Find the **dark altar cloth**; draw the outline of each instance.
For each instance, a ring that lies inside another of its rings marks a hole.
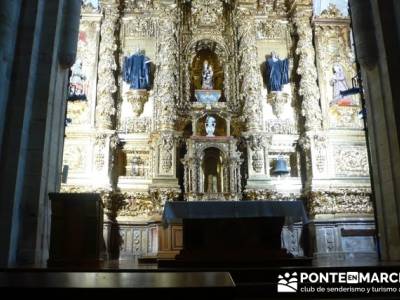
[[[181,223],[183,219],[232,218],[244,218],[267,217],[285,217],[285,225],[292,225],[293,223],[302,222],[303,225],[308,223],[308,218],[303,205],[302,201],[192,201],[188,202],[167,202],[164,207],[163,218],[163,223],[166,225],[173,223]]]

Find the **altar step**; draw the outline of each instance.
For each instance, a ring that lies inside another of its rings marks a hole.
[[[27,292],[28,290],[20,288],[29,288],[30,295],[36,292],[41,295],[45,292],[42,288],[52,288],[48,290],[53,296],[58,293],[68,295],[79,293],[115,297],[122,294],[130,297],[152,299],[158,296],[162,299],[203,299],[207,298],[214,299],[232,299],[236,300],[251,299],[324,299],[399,299],[398,292],[394,294],[364,294],[302,293],[298,292],[293,294],[277,293],[277,283],[281,274],[297,272],[317,273],[336,272],[388,272],[399,272],[400,264],[392,265],[330,267],[305,266],[289,267],[262,267],[242,268],[238,267],[212,268],[161,268],[150,270],[143,266],[139,268],[118,270],[94,269],[87,267],[83,270],[74,269],[74,272],[56,271],[49,269],[38,269],[0,270],[0,287],[9,289],[14,296],[20,292]]]
[[[160,268],[212,268],[253,268],[262,268],[279,267],[312,266],[312,258],[308,257],[283,258],[279,258],[260,260],[255,260],[251,258],[253,257],[248,257],[248,259],[236,260],[225,259],[217,260],[195,259],[187,259],[181,260],[177,259],[171,260],[165,259],[157,261]]]

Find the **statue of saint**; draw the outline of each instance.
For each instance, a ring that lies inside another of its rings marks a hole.
[[[83,72],[82,67],[82,61],[78,58],[75,63],[71,68],[71,74],[69,84],[69,93],[68,100],[86,100],[85,87],[86,76]]]
[[[205,127],[207,134],[208,137],[212,137],[216,136],[214,134],[216,127],[216,119],[212,116],[207,116],[206,120]]]
[[[202,79],[202,89],[213,89],[213,70],[211,65],[209,65],[207,60],[205,60],[203,64]]]
[[[266,69],[267,87],[269,91],[281,91],[283,85],[289,83],[289,74],[288,70],[289,63],[287,58],[283,60],[280,59],[275,51],[271,51],[271,57],[267,59],[266,64]]]
[[[347,103],[348,102],[351,102],[351,99],[347,99],[347,101],[343,97],[340,92],[348,90],[348,86],[346,81],[345,74],[343,68],[339,63],[335,63],[333,66],[333,76],[331,80],[330,79],[330,83],[333,88],[333,95],[332,102],[330,103],[340,104],[340,103],[344,104],[345,101],[348,106],[350,103]]]
[[[129,84],[130,89],[150,89],[150,70],[151,66],[150,64],[151,60],[144,55],[144,51],[140,51],[138,47],[133,55],[124,58],[123,69],[123,80]]]

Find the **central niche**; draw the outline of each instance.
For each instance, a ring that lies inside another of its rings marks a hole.
[[[202,169],[204,178],[203,179],[204,184],[203,188],[205,193],[211,194],[222,193],[223,191],[223,167],[222,154],[220,150],[211,146],[210,148],[205,149],[204,153],[204,157],[202,163]]]
[[[204,48],[197,51],[194,57],[192,62],[191,87],[192,101],[196,101],[194,94],[196,90],[202,90],[202,77],[204,62],[207,61],[209,66],[211,66],[213,71],[213,86],[212,90],[223,90],[224,73],[218,56],[215,52],[208,48]],[[224,96],[222,91],[222,95],[220,101],[223,101]]]

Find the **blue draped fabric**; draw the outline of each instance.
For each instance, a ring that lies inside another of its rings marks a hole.
[[[287,59],[283,59],[285,60],[281,60],[281,72],[282,76],[281,81],[281,85],[288,84],[289,82],[289,60]]]
[[[269,91],[281,91],[283,85],[289,83],[288,60],[289,59],[279,60],[281,59],[275,60],[269,58],[266,62],[267,87]]]
[[[150,68],[149,59],[145,56],[141,54],[136,54],[124,58],[123,71],[123,80],[129,84],[131,89],[148,89],[150,84]]]

